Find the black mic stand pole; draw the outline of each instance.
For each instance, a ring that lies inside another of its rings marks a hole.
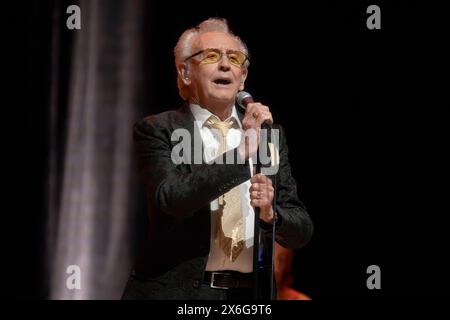
[[[254,211],[255,215],[254,220],[254,238],[253,261],[253,268],[254,272],[253,279],[253,298],[256,300],[263,298],[261,289],[263,289],[259,282],[259,281],[267,279],[264,277],[260,277],[261,270],[259,262],[260,250],[260,208],[255,206]],[[275,234],[276,213],[275,209],[276,197],[276,174],[274,177],[274,198],[272,202],[272,210],[274,217],[272,224],[271,237],[271,254],[269,263],[266,264],[269,268],[268,276],[270,277],[269,282],[269,288],[270,292],[268,296],[269,300],[274,300],[275,283],[274,282],[274,256],[275,246],[274,248]],[[256,170],[255,174],[261,173],[261,166],[262,166],[259,155],[260,148],[258,148],[256,159]],[[271,131],[270,129],[267,131],[270,142],[271,135]],[[268,146],[267,150],[269,153],[269,157],[272,158]],[[267,250],[268,248],[263,249]]]
[[[260,296],[259,281],[259,272],[260,274],[259,265],[259,246],[260,246],[259,242],[260,238],[259,234],[260,230],[260,224],[259,220],[260,214],[260,208],[255,206],[254,211],[254,234],[253,232],[254,237],[253,258],[253,268],[254,272],[253,277],[253,296],[254,300],[259,300]],[[258,155],[257,157],[256,166],[256,174],[260,173],[261,169],[261,166]],[[259,152],[259,147],[258,150]]]

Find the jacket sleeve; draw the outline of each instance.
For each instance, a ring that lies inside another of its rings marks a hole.
[[[172,161],[171,154],[172,150],[171,133],[167,127],[150,117],[137,122],[134,127],[133,135],[139,167],[140,176],[143,180],[149,200],[163,212],[177,219],[187,219],[197,210],[205,206],[220,195],[250,178],[250,171],[248,163],[240,164],[221,164],[217,163],[207,164],[176,164]],[[236,148],[227,152],[232,152],[235,160],[237,156]],[[223,159],[228,155],[224,154]]]
[[[297,184],[291,173],[291,168],[288,157],[288,148],[283,128],[279,126],[280,134],[280,163],[279,170],[276,177],[276,206],[275,210],[278,217],[275,227],[276,237],[276,241],[286,248],[299,248],[305,246],[311,239],[313,231],[313,225],[309,215],[305,207],[298,197],[297,190]],[[265,231],[266,236],[271,236],[271,227],[266,224],[262,227]]]

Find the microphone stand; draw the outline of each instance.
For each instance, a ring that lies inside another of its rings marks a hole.
[[[260,256],[260,240],[265,238],[260,236],[260,208],[255,206],[254,211],[255,215],[254,220],[254,238],[253,261],[254,270],[253,281],[253,297],[255,300],[264,299],[263,292],[264,288],[260,285],[259,280],[266,280],[265,277],[260,277],[261,269],[259,258]],[[273,300],[275,299],[274,294],[275,290],[274,263],[274,253],[275,249],[274,245],[275,237],[276,210],[275,212],[276,194],[276,190],[277,186],[276,181],[276,173],[273,180],[274,192],[274,197],[272,203],[272,210],[274,217],[272,224],[271,237],[271,254],[269,263],[264,264],[269,267],[269,271],[267,275],[269,277],[269,291],[268,299]],[[257,149],[256,174],[261,173],[261,166],[262,166],[259,155],[260,148]],[[270,127],[268,131],[269,143],[271,135]],[[270,248],[266,248],[263,250],[267,250]],[[264,256],[267,257],[267,256],[264,252]],[[270,152],[269,148],[266,150]],[[271,158],[270,153],[269,157]]]
[[[273,181],[274,193],[274,197],[272,203],[272,207],[274,218],[273,217],[272,227],[271,250],[271,260],[269,276],[270,276],[270,300],[275,300],[276,297],[274,295],[276,289],[275,278],[275,264],[274,266],[275,260],[275,240],[276,232],[275,234],[276,229],[275,229],[277,217],[276,209],[277,185],[277,180],[276,175],[275,173]],[[275,164],[278,165],[280,164]]]
[[[255,206],[254,211],[255,216],[254,219],[254,234],[253,232],[254,237],[253,258],[253,268],[254,272],[253,277],[253,296],[254,300],[259,300],[260,295],[259,282],[259,256],[260,238],[259,234],[260,230],[260,224],[259,220],[260,214],[260,208]],[[257,158],[256,167],[256,174],[260,173],[261,167],[260,161],[258,156]]]

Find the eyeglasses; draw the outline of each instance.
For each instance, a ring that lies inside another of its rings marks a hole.
[[[190,59],[196,56],[200,56],[200,63],[205,64],[210,64],[218,62],[222,57],[224,53],[220,50],[215,48],[208,48],[199,51],[190,56],[184,60],[185,62]],[[248,56],[244,53],[240,51],[234,50],[227,50],[225,54],[226,54],[230,63],[238,67],[242,67],[246,60],[248,60]]]

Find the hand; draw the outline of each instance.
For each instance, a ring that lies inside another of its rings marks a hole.
[[[273,219],[274,217],[272,208],[272,204],[274,195],[274,190],[271,179],[261,174],[255,174],[251,179],[250,195],[251,205],[254,207],[260,207],[260,219],[269,224],[273,223]]]
[[[262,123],[266,121],[272,124],[273,120],[272,115],[268,107],[257,102],[247,104],[246,112],[242,121],[242,124],[244,132],[243,138],[240,146],[239,147],[239,151],[242,158],[246,160],[257,152],[260,138],[260,131]]]

